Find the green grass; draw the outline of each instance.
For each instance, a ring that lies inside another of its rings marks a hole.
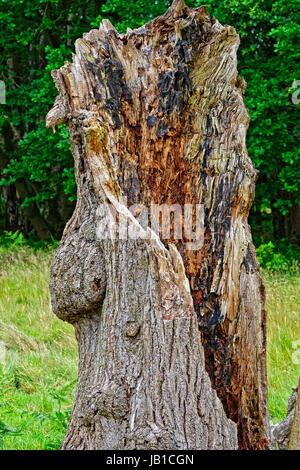
[[[52,254],[44,250],[33,251],[30,247],[16,247],[12,250],[0,247],[0,444],[6,449],[45,449],[58,448],[62,440],[72,404],[77,372],[77,349],[72,326],[59,320],[51,313],[48,289],[49,271]]]
[[[271,422],[275,423],[282,420],[286,416],[287,404],[288,399],[292,391],[292,387],[296,387],[298,383],[300,370],[300,273],[291,275],[287,274],[275,274],[271,275],[264,271],[263,275],[266,288],[267,297],[266,308],[268,317],[267,318],[267,359],[269,394],[269,409]]]
[[[49,270],[53,251],[42,249],[35,250],[21,243],[11,247],[0,246],[0,448],[9,449],[58,449],[64,435],[73,399],[77,372],[77,349],[72,326],[59,320],[51,313],[48,288]],[[297,384],[300,365],[293,364],[293,342],[300,340],[300,276],[296,274],[271,275],[264,271],[264,278],[267,290],[268,332],[268,370],[270,415],[273,423],[282,420],[285,415],[291,388]],[[300,359],[300,351],[296,358]]]

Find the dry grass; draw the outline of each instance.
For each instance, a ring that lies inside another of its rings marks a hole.
[[[300,275],[295,275],[291,276],[286,274],[269,275],[264,272],[264,277],[267,295],[267,301],[266,305],[268,316],[267,328],[268,342],[268,349],[267,353],[268,365],[269,403],[270,417],[273,422],[277,422],[283,419],[286,415],[287,401],[292,391],[292,387],[297,386],[300,370]]]

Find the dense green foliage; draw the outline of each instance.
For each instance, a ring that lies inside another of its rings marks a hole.
[[[76,197],[72,160],[67,134],[63,125],[55,135],[45,128],[44,120],[56,94],[50,72],[71,58],[75,40],[92,27],[98,27],[103,18],[108,17],[120,32],[125,32],[128,27],[136,27],[164,12],[171,2],[167,0],[125,0],[90,1],[82,0],[0,0],[1,51],[0,68],[0,79],[5,81],[7,93],[7,105],[0,105],[0,127],[2,134],[0,142],[0,171],[2,175],[1,185],[14,184],[21,195],[22,206],[35,206],[35,219],[26,211],[27,216],[36,232],[39,224],[46,222],[47,230],[39,231],[39,236],[59,236],[70,210],[64,210],[68,200],[74,201]],[[260,172],[251,222],[257,243],[266,242],[274,238],[287,238],[292,242],[300,242],[300,224],[295,221],[300,218],[300,174],[298,106],[291,101],[292,85],[297,78],[297,65],[300,55],[300,33],[299,29],[300,11],[298,1],[226,0],[219,1],[209,0],[206,4],[221,23],[233,24],[240,35],[241,43],[239,54],[239,72],[247,81],[246,103],[251,117],[247,143],[250,155]],[[12,225],[7,219],[4,224],[8,230],[22,229],[18,224]],[[189,0],[188,5],[199,6],[203,1]],[[2,206],[6,204],[8,196],[3,193]],[[8,218],[4,208],[2,216]]]

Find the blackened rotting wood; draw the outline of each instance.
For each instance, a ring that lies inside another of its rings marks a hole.
[[[185,94],[187,97],[191,89],[191,84],[190,75],[191,69],[188,64],[192,61],[191,43],[186,40],[178,40],[174,50],[174,58],[178,59],[175,65],[175,72],[172,70],[160,74],[158,84],[160,91],[160,98],[158,111],[165,110],[167,114],[171,114],[175,111],[176,107],[180,116],[182,114],[185,101]],[[194,24],[190,32],[190,39],[193,35],[192,30],[197,32],[197,28]],[[188,35],[187,27],[183,32],[187,37]]]
[[[103,66],[107,79],[107,84],[111,97],[114,97],[120,99],[122,92],[122,81],[123,71],[121,66],[118,61],[107,58],[104,62]]]
[[[232,179],[226,175],[220,177],[220,182],[216,190],[216,196],[212,214],[212,220],[216,220],[219,224],[223,223],[224,231],[224,237],[226,234],[226,229],[228,230],[228,218],[227,216],[232,204],[235,202],[231,200],[230,195],[235,193],[231,183]]]
[[[152,127],[156,125],[157,119],[157,117],[152,115],[148,117],[147,122],[148,126]]]
[[[103,94],[102,90],[104,86],[99,66],[97,65],[96,60],[94,64],[91,61],[87,60],[85,64],[87,70],[89,70],[92,74],[93,78],[92,82],[92,86],[94,94],[95,100],[96,102],[100,102],[103,98]]]
[[[168,95],[168,94],[172,88],[173,83],[174,85],[175,76],[174,78],[174,73],[173,71],[170,71],[160,74],[159,79],[158,86],[160,90],[162,97],[163,98]]]
[[[182,64],[176,64],[176,72],[170,71],[160,74],[159,79],[158,85],[160,92],[160,97],[158,111],[164,110],[169,115],[173,113],[177,109],[180,116],[183,111],[184,101],[185,103],[184,95],[189,93],[191,86],[191,82],[189,76],[190,71],[190,67]]]
[[[102,71],[105,78],[107,88],[109,92],[109,96],[104,99],[105,103],[105,108],[110,112],[116,128],[120,128],[121,124],[120,113],[122,109],[121,101],[122,95],[127,102],[131,102],[132,98],[132,93],[128,85],[124,80],[124,73],[120,62],[115,59],[108,58],[104,60],[103,64],[94,62],[86,61],[86,68],[93,73],[93,77],[95,81],[94,92],[95,100],[98,102],[102,100],[106,95],[104,88],[104,84],[101,72]]]
[[[181,40],[179,42],[178,40],[175,50],[175,55],[176,55],[182,60],[186,63],[192,62],[191,61],[192,59],[191,54],[191,50],[190,45],[187,41]]]
[[[161,119],[159,122],[156,134],[159,138],[160,137],[164,135],[170,131],[168,123],[165,122],[165,119]]]
[[[106,77],[106,82],[109,90],[110,96],[106,101],[106,109],[109,109],[111,111],[112,117],[116,127],[119,128],[121,127],[121,123],[119,115],[122,108],[121,105],[121,97],[123,89],[123,81],[122,79],[123,75],[123,71],[121,66],[118,61],[109,59],[104,60],[104,65],[103,65]]]
[[[126,83],[123,83],[122,87],[123,93],[125,100],[129,102],[132,101],[132,92],[129,87],[128,87]]]

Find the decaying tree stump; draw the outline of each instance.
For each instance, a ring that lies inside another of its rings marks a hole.
[[[74,60],[52,73],[59,95],[47,118],[47,127],[67,122],[74,159],[78,191],[77,205],[54,258],[51,276],[51,295],[53,310],[60,318],[74,324],[79,346],[79,379],[72,415],[62,449],[231,449],[237,447],[236,430],[240,449],[267,449],[268,420],[265,352],[266,344],[264,290],[247,220],[254,193],[256,172],[246,150],[245,139],[249,118],[243,102],[244,82],[238,75],[236,53],[240,39],[232,27],[222,25],[208,14],[206,6],[191,10],[180,0],[174,2],[167,12],[139,29],[120,35],[107,20],[77,41]],[[190,219],[195,229],[196,206],[203,209],[203,230],[193,239],[185,228],[181,238],[174,216],[170,218],[173,232],[165,238],[156,236],[153,228],[142,227],[139,216],[142,207],[149,207],[193,207]],[[117,236],[101,237],[99,233],[113,211],[116,224],[121,220],[140,233],[140,237],[125,237],[117,227]]]

